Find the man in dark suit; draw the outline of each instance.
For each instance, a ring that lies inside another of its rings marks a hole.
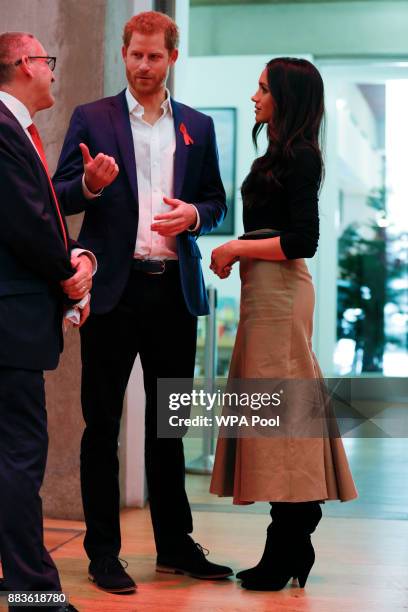
[[[0,553],[5,583],[1,587],[11,591],[61,591],[58,571],[43,544],[42,507],[39,492],[44,475],[48,445],[43,370],[56,368],[63,342],[62,329],[64,302],[82,300],[75,314],[80,326],[89,314],[88,294],[92,283],[93,255],[81,248],[69,238],[66,224],[51,182],[41,140],[32,120],[37,111],[50,107],[55,102],[50,90],[56,58],[49,57],[41,44],[32,35],[24,33],[2,33],[0,37],[0,376]],[[74,606],[66,604],[49,610],[75,610]],[[32,608],[10,607],[11,611]]]
[[[184,485],[185,471],[182,439],[157,439],[157,378],[194,378],[197,316],[209,314],[208,305],[196,237],[214,230],[226,213],[225,194],[219,172],[213,123],[209,117],[171,99],[165,85],[169,69],[177,59],[178,28],[167,15],[151,11],[134,16],[125,26],[122,52],[129,87],[118,95],[78,107],[74,112],[62,151],[55,179],[56,189],[63,199],[67,215],[86,211],[79,239],[98,256],[98,273],[95,279],[90,319],[81,331],[82,349],[82,404],[86,424],[81,451],[82,492],[87,529],[84,545],[90,559],[89,576],[100,588],[113,592],[129,592],[135,589],[135,582],[124,570],[118,558],[121,546],[117,447],[124,395],[135,358],[140,353],[146,394],[145,461],[151,514],[157,551],[157,570],[210,579],[230,576],[232,569],[208,562],[201,546],[188,535],[192,532],[192,517]],[[120,168],[118,179],[107,188],[97,174],[97,156],[93,157],[100,149],[115,158]],[[83,198],[70,197],[83,191]],[[83,160],[86,173],[82,177]]]

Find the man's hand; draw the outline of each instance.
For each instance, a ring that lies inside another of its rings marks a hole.
[[[71,265],[76,271],[74,275],[65,281],[61,281],[61,285],[64,292],[70,299],[80,301],[90,290],[92,286],[92,281],[93,265],[91,260],[87,255],[71,256]]]
[[[194,206],[182,201],[182,200],[163,197],[163,201],[173,208],[169,213],[158,214],[154,217],[154,221],[151,227],[151,231],[156,231],[159,235],[168,237],[171,236],[175,236],[192,227],[194,227],[197,221],[197,212]]]
[[[87,145],[81,142],[79,146],[81,150],[83,159],[86,187],[93,193],[98,193],[99,191],[113,182],[119,173],[119,169],[113,157],[100,153],[94,158],[91,156]]]

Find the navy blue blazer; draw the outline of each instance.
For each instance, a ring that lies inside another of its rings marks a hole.
[[[86,211],[79,237],[81,244],[94,252],[98,260],[98,271],[94,278],[91,304],[92,312],[100,314],[111,311],[119,302],[130,273],[138,226],[138,193],[135,155],[128,108],[124,90],[120,94],[77,107],[74,111],[64,143],[54,181],[54,185],[68,215]],[[176,147],[174,167],[174,197],[193,204],[197,207],[200,217],[200,227],[194,234],[186,231],[176,237],[183,294],[189,311],[195,315],[208,314],[209,309],[201,267],[201,256],[196,240],[199,235],[211,232],[223,219],[226,212],[225,193],[220,176],[213,122],[211,118],[189,107],[172,100],[176,139]],[[115,181],[105,189],[99,198],[87,200],[82,191],[83,162],[79,142],[87,143],[92,157],[101,152],[114,157],[119,166],[119,174]],[[183,122],[194,143],[186,146],[180,127]]]
[[[0,366],[7,367],[38,370],[53,369],[57,366],[62,345],[63,294],[59,282],[68,278],[74,273],[65,246],[53,196],[45,170],[28,137],[12,113],[0,101],[0,340]],[[70,241],[70,246],[76,246],[75,241]]]

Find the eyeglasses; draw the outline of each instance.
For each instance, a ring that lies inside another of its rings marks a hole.
[[[28,56],[28,59],[45,59],[51,71],[54,71],[56,63],[56,57],[46,56]],[[14,64],[16,66],[20,65],[22,63],[22,59],[18,59]]]

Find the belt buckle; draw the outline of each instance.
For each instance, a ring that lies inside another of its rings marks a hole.
[[[164,273],[165,271],[166,265],[164,260],[155,260],[158,261],[156,262],[161,264],[161,270],[160,270],[156,272],[148,272],[148,274],[153,275],[160,275]]]

